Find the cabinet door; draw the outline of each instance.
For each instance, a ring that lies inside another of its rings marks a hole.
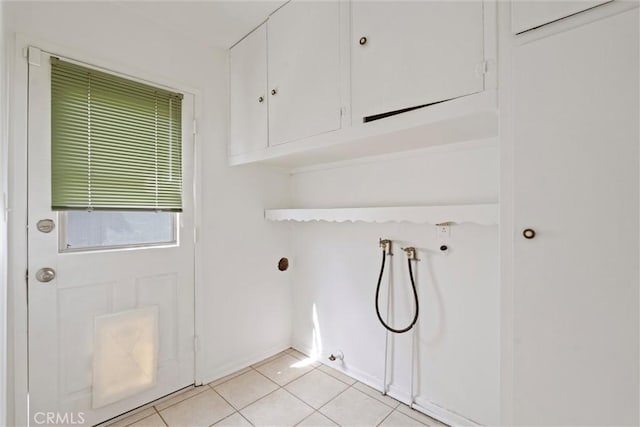
[[[639,101],[638,13],[636,9],[521,46],[515,50],[513,66],[514,144],[514,211],[515,236],[514,283],[514,418],[518,425],[638,425],[638,380],[639,358],[638,291]],[[533,228],[537,233],[534,239],[524,239],[522,231],[527,228]]]
[[[294,1],[283,7],[271,16],[268,22],[269,45],[269,145],[276,145],[341,128],[339,64],[339,1],[315,2]]]
[[[351,42],[352,62],[352,103],[354,123],[366,117],[428,104],[478,92],[484,90],[484,77],[476,71],[483,59],[483,3],[479,1],[464,2],[452,1],[424,1],[414,2],[392,1],[353,1],[352,6],[352,38]]]
[[[612,0],[573,0],[569,1],[512,1],[512,32],[517,34],[569,16],[610,1]]]
[[[247,153],[267,148],[268,143],[267,80],[267,66],[266,25],[262,25],[230,50],[230,137],[229,154],[234,155]]]

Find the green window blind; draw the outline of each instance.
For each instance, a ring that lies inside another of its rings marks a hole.
[[[52,210],[103,210],[182,211],[182,164],[181,117],[182,95],[58,59],[51,59]]]

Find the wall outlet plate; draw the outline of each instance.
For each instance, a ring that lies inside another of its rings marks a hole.
[[[448,225],[438,225],[436,226],[437,232],[437,236],[440,238],[448,238],[450,235],[450,226]]]

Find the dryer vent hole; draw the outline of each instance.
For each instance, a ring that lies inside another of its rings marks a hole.
[[[284,257],[282,257],[278,262],[278,270],[281,271],[286,271],[289,267],[289,263],[288,258]]]

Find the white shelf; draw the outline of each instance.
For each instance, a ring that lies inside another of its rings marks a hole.
[[[449,222],[458,224],[463,223],[472,223],[484,225],[495,225],[499,223],[499,206],[496,202],[489,204],[457,205],[416,206],[410,207],[381,207],[347,208],[301,209],[279,209],[265,210],[265,219],[273,221],[295,221],[299,222],[316,221],[339,222],[355,222],[359,221],[373,223],[396,222],[407,222],[419,224],[439,224]]]

